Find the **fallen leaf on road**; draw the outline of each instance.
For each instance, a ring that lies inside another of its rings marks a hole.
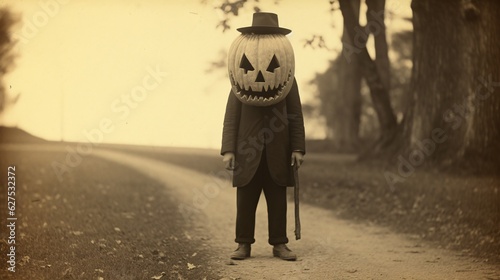
[[[73,278],[72,275],[72,268],[70,268],[72,267],[68,268],[62,273],[63,277],[66,277],[71,276],[71,278]]]
[[[127,219],[134,219],[135,215],[135,213],[123,212],[122,215]]]
[[[26,265],[25,264],[30,262],[30,257],[28,256],[23,256],[19,263],[19,265],[24,266],[22,265]]]
[[[197,252],[196,252],[192,254],[192,257],[195,257],[197,254]]]
[[[157,276],[152,276],[151,278],[156,280],[160,279],[165,275],[167,274],[165,272],[161,272],[161,274]]]
[[[83,235],[83,232],[81,231],[70,231],[70,234],[77,236]]]
[[[187,263],[188,270],[192,270],[192,269],[196,268],[196,266],[190,263]]]
[[[113,229],[117,232],[121,232],[121,229],[117,227],[116,227]]]

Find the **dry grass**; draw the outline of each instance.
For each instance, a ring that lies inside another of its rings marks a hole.
[[[147,279],[167,273],[162,279],[200,279],[213,274],[208,266],[202,266],[189,271],[186,263],[206,264],[208,246],[202,234],[198,236],[187,236],[186,231],[193,232],[188,222],[179,214],[175,198],[164,186],[132,169],[89,156],[85,158],[81,164],[65,174],[62,182],[58,180],[50,165],[54,160],[63,161],[67,153],[47,152],[11,152],[1,151],[0,167],[7,175],[7,165],[15,164],[17,188],[16,198],[17,226],[17,264],[15,273],[7,273],[5,262],[0,274],[0,279],[99,279]],[[7,251],[7,245],[4,240],[0,245],[2,256]],[[6,192],[1,192],[0,197],[1,201],[6,201]],[[2,221],[6,221],[6,214],[3,210],[0,216]],[[6,240],[6,231],[2,231],[1,239]]]

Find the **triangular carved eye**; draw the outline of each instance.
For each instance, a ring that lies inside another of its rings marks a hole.
[[[274,72],[275,69],[280,67],[280,65],[276,56],[277,55],[273,55],[273,56],[269,65],[267,69],[265,70],[269,72]]]
[[[253,71],[254,69],[250,62],[246,56],[244,53],[239,67],[243,69],[244,69],[244,73],[247,74],[248,71]]]

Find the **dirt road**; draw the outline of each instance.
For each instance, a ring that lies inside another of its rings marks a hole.
[[[113,151],[99,150],[94,155],[119,163],[127,165],[160,182],[174,191],[179,207],[186,219],[192,219],[199,227],[187,234],[194,237],[201,233],[210,233],[209,245],[212,249],[211,266],[219,270],[217,274],[226,279],[500,279],[500,268],[472,259],[460,256],[458,252],[449,251],[432,248],[408,236],[397,235],[384,228],[368,225],[357,224],[337,219],[328,211],[309,205],[301,205],[302,230],[302,239],[298,241],[293,240],[293,203],[289,204],[288,219],[289,223],[288,232],[291,241],[289,245],[300,257],[297,262],[286,262],[272,257],[271,248],[267,243],[267,222],[265,200],[261,199],[257,214],[256,237],[257,241],[252,248],[252,258],[242,261],[231,262],[228,256],[234,248],[235,192],[227,180],[219,179],[223,175],[204,174],[156,160]]]

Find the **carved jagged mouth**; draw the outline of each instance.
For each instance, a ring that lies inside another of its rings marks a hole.
[[[252,102],[272,102],[280,98],[284,94],[284,90],[291,79],[292,75],[290,71],[285,82],[277,86],[273,87],[268,86],[267,88],[263,87],[258,91],[249,86],[245,89],[237,82],[236,82],[232,73],[230,75],[231,83],[236,92],[235,92],[238,97],[245,101]]]

